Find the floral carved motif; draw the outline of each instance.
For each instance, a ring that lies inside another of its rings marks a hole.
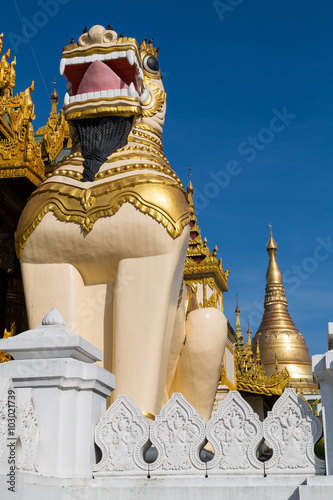
[[[158,457],[154,463],[150,466],[150,471],[158,471],[160,473],[164,471],[186,471],[193,472],[205,469],[205,464],[201,462],[199,456],[200,450],[205,442],[205,425],[202,419],[185,399],[182,394],[174,393],[171,398],[165,405],[150,427],[150,441],[157,449],[158,453]]]
[[[143,458],[143,452],[146,447],[149,440],[149,432],[148,421],[134,405],[129,397],[121,395],[116,400],[109,408],[96,427],[95,438],[96,443],[102,451],[102,459],[93,469],[94,475],[108,475],[122,471],[133,472],[144,469],[148,467]]]
[[[308,407],[306,403],[298,396],[293,389],[287,388],[271,410],[264,422],[264,437],[267,443],[273,450],[273,456],[266,464],[266,468],[277,473],[285,473],[290,470],[296,473],[315,473],[322,474],[325,468],[324,461],[318,459],[314,453],[314,446],[320,437],[322,428],[319,420]]]
[[[237,391],[230,391],[207,424],[206,438],[212,445],[215,451],[215,455],[212,461],[207,464],[208,468],[227,472],[240,473],[261,473],[263,466],[261,462],[256,458],[256,452],[262,438],[262,425],[258,417]]]

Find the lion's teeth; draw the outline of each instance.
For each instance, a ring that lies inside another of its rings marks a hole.
[[[141,103],[143,103],[148,100],[149,94],[149,85],[147,85],[143,93],[141,94],[140,99]]]
[[[136,59],[134,50],[130,49],[128,49],[126,54],[128,62],[131,66],[135,63],[135,59]]]
[[[129,87],[128,93],[129,97],[136,97],[136,95],[137,93],[133,82],[132,81]]]
[[[70,101],[70,97],[68,93],[67,91],[64,97],[64,106],[68,105]]]
[[[62,58],[60,62],[59,70],[61,77],[64,73],[64,72],[66,64],[66,59],[64,58]]]

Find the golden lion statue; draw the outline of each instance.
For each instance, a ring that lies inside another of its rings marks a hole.
[[[120,36],[110,27],[95,26],[64,48],[60,64],[60,73],[65,75],[68,90],[64,102],[64,113],[71,126],[73,146],[72,152],[31,196],[21,216],[16,233],[16,249],[20,259],[30,328],[35,328],[54,305],[66,319],[67,327],[103,351],[103,366],[116,374],[116,393],[128,394],[144,413],[152,418],[174,391],[183,392],[205,419],[209,418],[219,376],[227,332],[226,321],[222,313],[213,308],[190,311],[185,319],[186,292],[181,293],[184,263],[189,239],[189,216],[187,196],[179,179],[163,153],[161,138],[166,106],[166,96],[162,82],[157,53],[151,42],[138,44],[135,39]]]

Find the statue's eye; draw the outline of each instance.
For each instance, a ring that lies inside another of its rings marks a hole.
[[[157,60],[157,59],[152,56],[148,56],[144,59],[143,63],[144,69],[148,71],[149,72],[156,74],[159,72],[159,64]]]

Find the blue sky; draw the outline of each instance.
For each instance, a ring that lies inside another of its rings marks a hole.
[[[2,8],[0,31],[5,32],[4,49],[11,48],[11,55],[17,57],[16,91],[23,90],[35,80],[35,130],[47,121],[53,77],[57,77],[57,88],[62,100],[66,84],[58,74],[62,46],[77,38],[86,26],[111,24],[117,32],[142,40],[153,37],[160,49],[159,60],[168,97],[163,141],[166,155],[183,182],[187,183],[188,164],[192,165],[192,173],[199,224],[211,250],[216,244],[225,269],[230,269],[229,292],[225,294],[225,313],[233,325],[237,292],[244,332],[248,317],[254,333],[262,315],[267,261],[268,223],[272,223],[274,237],[278,244],[278,261],[284,277],[290,313],[297,327],[305,337],[311,354],[327,351],[327,321],[333,321],[333,244],[332,209],[333,110],[332,29],[333,5],[331,1],[252,0],[140,2],[129,0],[122,2],[74,0],[15,0],[26,27],[36,60],[24,35],[14,0],[9,0]]]

